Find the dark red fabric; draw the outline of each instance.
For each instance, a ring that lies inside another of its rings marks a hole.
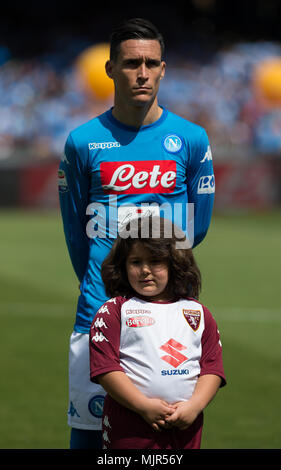
[[[104,448],[111,449],[199,449],[201,444],[201,440],[203,424],[203,413],[200,414],[192,425],[186,430],[182,431],[175,427],[157,432],[138,414],[120,405],[108,395],[105,399],[102,431]]]

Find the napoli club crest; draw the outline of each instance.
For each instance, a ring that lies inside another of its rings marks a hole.
[[[182,140],[178,135],[174,134],[169,134],[164,138],[163,143],[165,150],[172,154],[177,153],[182,149],[183,144]]]
[[[199,327],[201,318],[201,311],[199,310],[191,310],[183,309],[183,314],[187,322],[191,328],[195,331],[197,331]]]

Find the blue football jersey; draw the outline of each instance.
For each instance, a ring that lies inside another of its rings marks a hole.
[[[193,247],[199,244],[205,236],[210,224],[214,200],[215,184],[211,150],[207,134],[203,128],[163,108],[162,116],[152,124],[143,126],[137,129],[123,124],[114,118],[111,109],[70,132],[65,145],[65,152],[59,168],[59,194],[65,237],[73,267],[81,283],[74,330],[85,334],[89,331],[93,317],[102,304],[108,300],[100,274],[101,265],[120,229],[132,217],[153,213],[170,219],[186,232]]]

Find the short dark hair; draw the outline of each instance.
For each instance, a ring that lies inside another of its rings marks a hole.
[[[157,236],[152,236],[153,224],[157,225],[154,221],[157,216],[140,217],[131,229],[132,222],[125,227],[126,237],[121,232],[114,243],[110,252],[104,261],[101,268],[101,275],[107,295],[111,297],[122,296],[129,297],[136,294],[129,283],[126,268],[126,260],[133,246],[136,242],[140,242],[145,248],[149,250],[154,258],[167,261],[169,272],[168,292],[172,299],[176,299],[190,297],[198,299],[201,287],[201,274],[193,255],[191,248],[178,249],[176,243],[180,240],[181,242],[186,239],[185,235],[181,232],[175,230],[175,226],[168,221],[172,226],[173,230],[167,235],[167,219],[157,217],[160,230]]]
[[[113,30],[110,37],[110,60],[116,60],[120,49],[120,43],[126,40],[131,39],[150,39],[159,41],[161,49],[161,58],[163,58],[165,49],[163,37],[156,27],[148,20],[140,18],[135,18],[123,21],[116,27]]]

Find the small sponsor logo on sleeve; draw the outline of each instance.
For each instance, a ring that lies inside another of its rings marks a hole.
[[[58,188],[60,193],[63,193],[68,191],[69,190],[66,177],[64,170],[59,169],[58,172]]]
[[[208,175],[200,177],[198,184],[197,193],[200,194],[210,194],[215,192],[215,180],[214,175]]]

